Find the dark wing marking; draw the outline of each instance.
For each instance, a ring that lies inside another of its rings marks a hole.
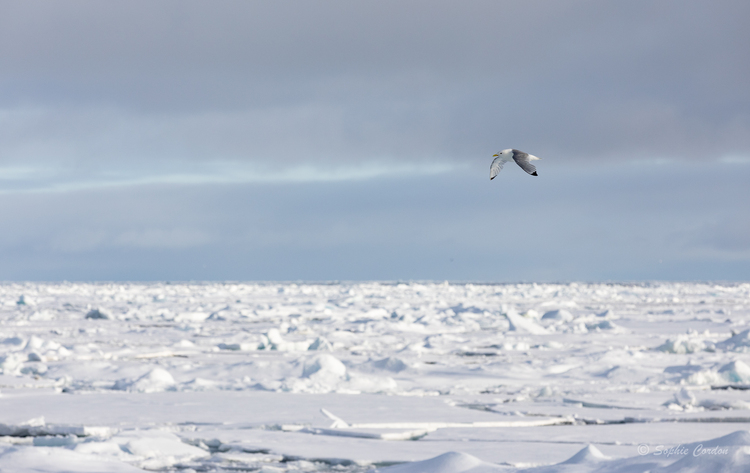
[[[529,154],[523,152],[515,149],[512,150],[514,160],[524,171],[533,176],[538,176],[535,166],[530,163],[529,158]]]

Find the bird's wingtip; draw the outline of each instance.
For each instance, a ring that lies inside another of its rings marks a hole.
[[[536,171],[531,174],[533,176],[538,176],[537,172]]]

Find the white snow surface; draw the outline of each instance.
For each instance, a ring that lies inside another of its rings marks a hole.
[[[750,284],[674,283],[618,284],[474,284],[369,282],[318,284],[266,283],[58,283],[4,283],[0,292],[0,471],[28,472],[231,471],[322,471],[404,473],[429,472],[606,472],[749,471],[750,462]]]

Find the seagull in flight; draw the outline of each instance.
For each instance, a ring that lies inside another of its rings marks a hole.
[[[504,164],[512,159],[527,173],[533,176],[538,176],[535,166],[530,163],[530,161],[539,160],[540,158],[518,150],[516,149],[506,149],[492,156],[496,158],[491,162],[490,172],[490,180],[494,179],[502,169]]]

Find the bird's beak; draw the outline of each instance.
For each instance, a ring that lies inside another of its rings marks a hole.
[[[499,155],[498,154],[494,154],[493,157],[498,157]]]

